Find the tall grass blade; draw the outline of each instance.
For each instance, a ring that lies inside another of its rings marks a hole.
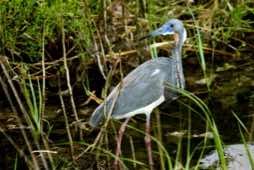
[[[183,89],[181,89],[171,86],[173,85],[168,84],[168,88],[174,91],[176,91],[184,96],[185,96],[195,103],[201,110],[204,114],[206,118],[206,122],[208,123],[209,127],[211,130],[213,134],[215,145],[217,152],[218,152],[221,164],[221,168],[224,170],[226,170],[227,169],[226,162],[224,157],[223,146],[215,121],[213,120],[211,112],[207,105],[199,98],[193,94]]]

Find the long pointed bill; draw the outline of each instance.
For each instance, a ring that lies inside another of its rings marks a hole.
[[[143,40],[147,38],[154,37],[161,35],[172,35],[176,33],[174,32],[173,28],[168,25],[164,24],[164,25],[154,31],[143,37],[138,40]]]

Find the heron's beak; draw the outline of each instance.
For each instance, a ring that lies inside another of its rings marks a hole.
[[[152,32],[145,36],[139,39],[142,40],[143,40],[147,38],[154,37],[161,35],[174,35],[175,33],[176,32],[172,29],[174,28],[172,28],[165,24],[166,25],[164,25]]]

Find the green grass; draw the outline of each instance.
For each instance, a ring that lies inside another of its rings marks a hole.
[[[25,1],[16,0],[12,1],[5,1],[1,2],[0,10],[2,16],[0,20],[1,26],[0,33],[1,37],[1,47],[0,51],[2,54],[6,53],[11,56],[14,61],[22,61],[32,63],[40,61],[42,48],[42,34],[44,31],[45,46],[52,44],[56,47],[61,45],[59,41],[61,38],[61,11],[64,11],[63,15],[65,22],[64,29],[68,30],[69,38],[73,39],[75,48],[82,52],[82,48],[89,46],[91,42],[92,25],[90,19],[90,14],[87,10],[84,15],[84,6],[83,2],[75,1],[68,1],[64,2],[58,1]]]
[[[41,127],[42,119],[41,114],[42,98],[41,94],[40,83],[38,79],[37,80],[37,89],[38,90],[34,89],[34,84],[32,83],[31,76],[28,71],[28,73],[27,73],[25,68],[24,67],[23,76],[25,77],[21,78],[21,81],[23,89],[23,92],[25,99],[24,105],[26,103],[28,107],[28,115],[25,116],[28,125],[32,125],[32,131],[34,135],[32,136],[38,136],[35,138],[39,138],[38,137],[42,131]],[[28,81],[25,81],[26,77],[28,78]],[[35,94],[36,91],[39,94]]]

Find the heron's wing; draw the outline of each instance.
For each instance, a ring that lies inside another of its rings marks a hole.
[[[124,117],[123,115],[133,112],[138,109],[140,109],[156,101],[162,96],[164,96],[164,83],[166,76],[165,72],[160,71],[162,70],[156,69],[151,69],[151,68],[148,70],[144,70],[138,74],[135,74],[135,77],[128,76],[123,80],[122,87],[119,92],[118,95],[113,111],[112,116],[115,117]],[[129,78],[133,80],[130,81]]]
[[[109,114],[112,114],[112,117],[121,117],[123,115],[146,106],[152,103],[160,98],[164,93],[164,83],[167,79],[168,81],[167,76],[171,76],[169,72],[171,72],[170,68],[171,60],[167,58],[157,58],[159,59],[150,60],[141,65],[135,69],[124,78],[122,82],[117,85],[106,99],[104,103],[97,107],[97,108],[91,117],[90,122],[91,126],[97,126],[99,122]]]

